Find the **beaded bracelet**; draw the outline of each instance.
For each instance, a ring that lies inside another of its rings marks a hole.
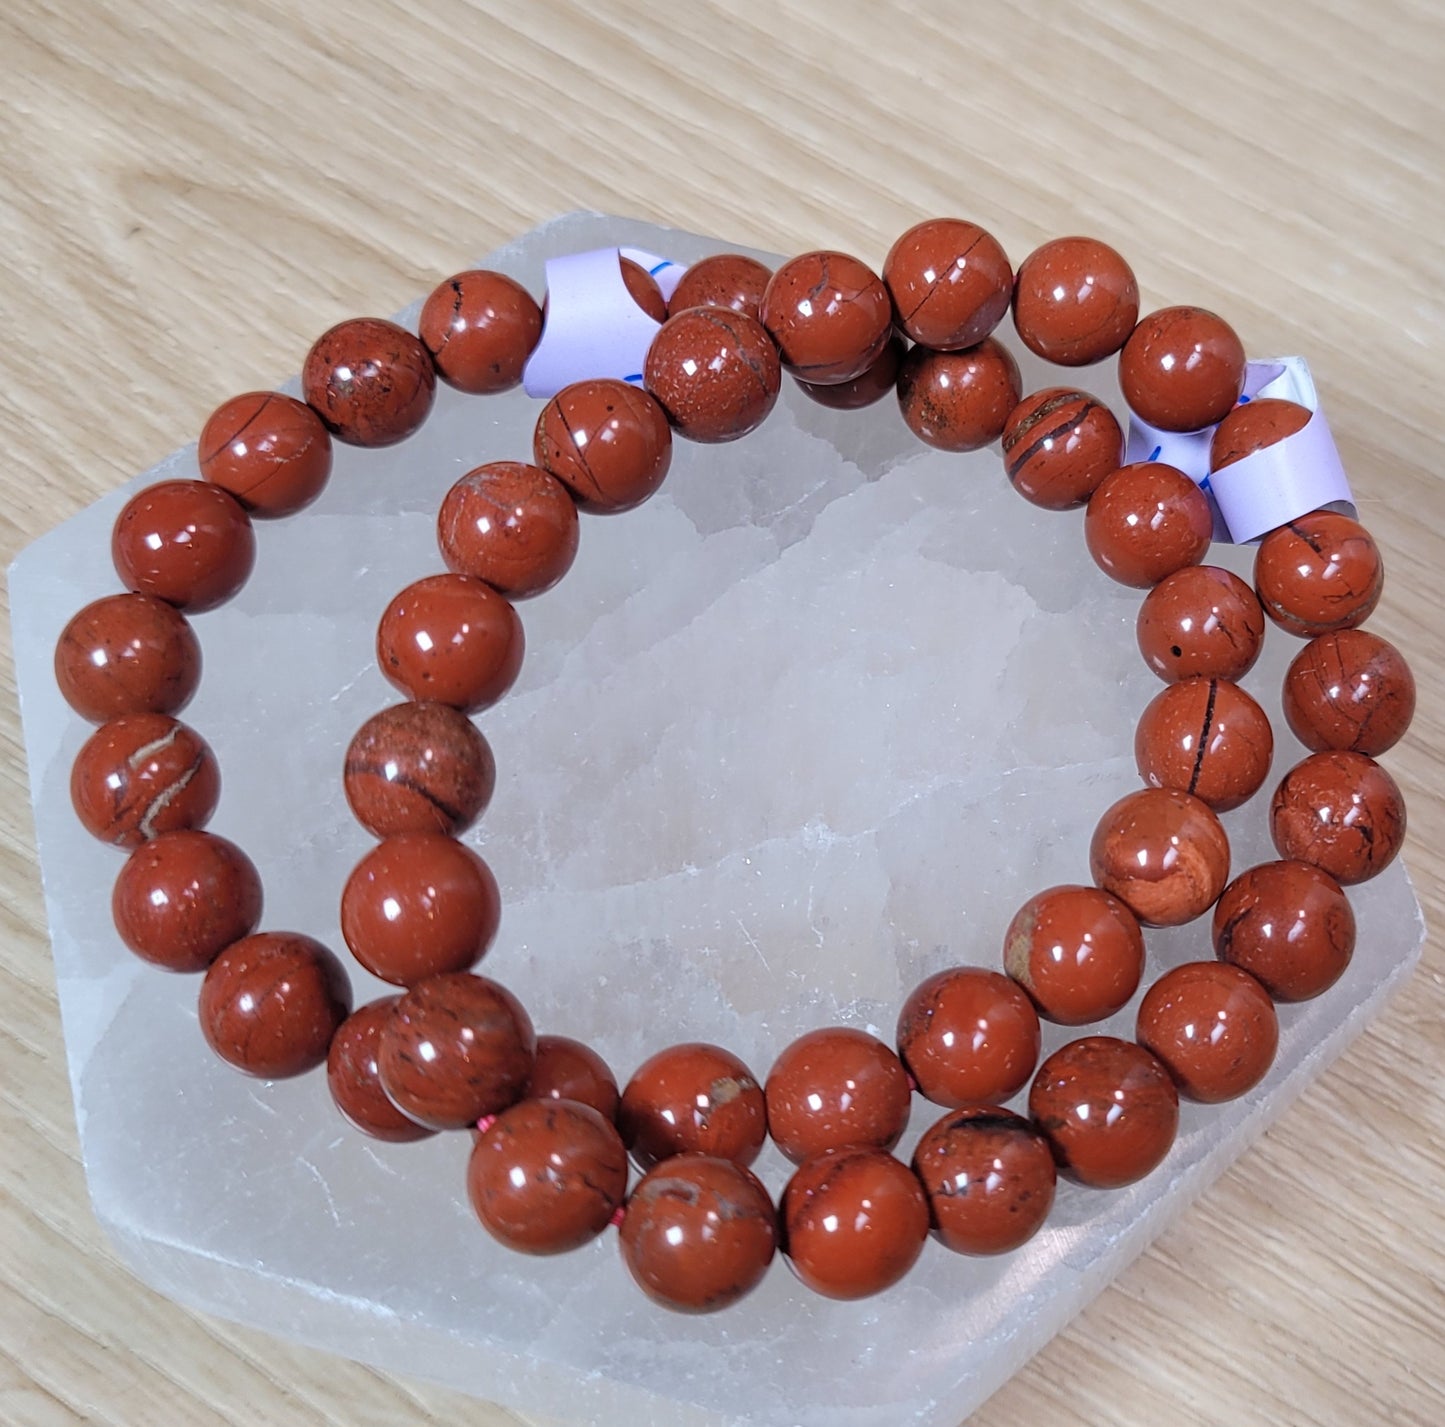
[[[1180,1096],[1213,1103],[1247,1093],[1269,1070],[1279,1037],[1274,1003],[1318,996],[1344,972],[1355,943],[1347,886],[1377,874],[1397,855],[1406,822],[1400,790],[1374,759],[1401,738],[1413,715],[1414,680],[1395,647],[1359,628],[1379,601],[1383,564],[1365,528],[1334,508],[1300,512],[1260,541],[1253,587],[1204,560],[1215,524],[1208,496],[1188,474],[1155,460],[1124,465],[1124,434],[1107,405],[1070,385],[1022,395],[1018,366],[991,334],[1011,306],[1020,340],[1039,357],[1072,368],[1119,355],[1121,390],[1138,419],[1166,432],[1212,431],[1209,467],[1217,472],[1299,431],[1312,413],[1282,399],[1244,400],[1243,344],[1217,315],[1170,307],[1139,320],[1135,276],[1108,245],[1077,236],[1044,244],[1014,272],[998,242],[973,223],[940,218],[904,233],[878,273],[842,252],[807,252],[772,272],[750,258],[720,254],[689,268],[667,301],[644,269],[622,260],[631,297],[659,323],[639,386],[605,377],[571,384],[545,404],[530,461],[492,461],[455,482],[437,517],[446,568],[398,593],[381,616],[375,649],[382,674],[408,698],[365,722],[344,759],[343,790],[356,819],[380,841],[352,871],[341,896],[341,932],[360,965],[401,991],[352,1012],[348,977],[331,951],[303,934],[259,931],[262,885],[249,858],[205,827],[219,796],[219,770],[203,738],[175,718],[198,686],[200,650],[185,614],[218,606],[245,583],[255,555],[252,519],[291,515],[317,498],[331,471],[331,439],[375,447],[406,439],[429,414],[437,377],[474,395],[515,387],[543,329],[544,311],[509,277],[471,270],[441,283],[422,309],[418,337],[389,322],[361,318],[330,329],[305,359],[303,402],[272,392],[236,396],[211,414],[199,442],[200,481],[166,481],[137,493],[115,522],[111,554],[127,593],[97,600],[70,620],[56,648],[56,678],[72,709],[100,726],[75,759],[71,800],[89,832],[130,852],[112,893],[116,931],[137,955],[170,970],[202,972],[199,1024],[215,1053],[250,1075],[288,1077],[325,1064],[332,1099],[353,1127],[386,1141],[472,1128],[467,1191],[485,1229],[511,1249],[547,1255],[582,1245],[616,1222],[625,1263],[650,1298],[683,1312],[724,1308],[755,1286],[780,1246],[804,1284],[831,1298],[860,1298],[905,1275],[930,1234],[959,1254],[1002,1254],[1023,1245],[1048,1218],[1058,1173],[1098,1189],[1131,1184],[1161,1164],[1176,1134]],[[503,698],[522,666],[524,634],[513,604],[561,581],[578,549],[579,513],[618,514],[647,500],[667,476],[673,437],[726,443],[763,423],[787,373],[824,405],[860,409],[894,391],[907,425],[929,445],[962,453],[1001,441],[1007,476],[1023,497],[1049,511],[1083,507],[1089,553],[1110,577],[1147,591],[1137,620],[1140,652],[1165,686],[1139,719],[1135,754],[1144,786],[1104,812],[1090,846],[1093,886],[1051,886],[1026,900],[1006,931],[1001,972],[961,966],[927,978],[903,1004],[894,1049],[846,1026],[813,1030],[785,1048],[762,1083],[728,1050],[698,1042],[669,1047],[640,1066],[623,1091],[595,1051],[566,1037],[539,1035],[514,995],[472,970],[496,937],[501,897],[487,862],[457,839],[484,812],[496,781],[491,749],[470,718]],[[1267,780],[1274,746],[1268,716],[1237,683],[1258,658],[1267,617],[1307,642],[1286,673],[1283,704],[1289,727],[1312,752],[1277,784],[1269,820],[1279,858],[1229,880],[1229,844],[1216,814],[1247,802]],[[1039,1063],[1041,1018],[1083,1027],[1128,1005],[1144,975],[1144,926],[1179,926],[1212,910],[1215,959],[1176,966],[1142,997],[1134,1041],[1084,1035]],[[777,1208],[749,1167],[768,1135],[797,1167]],[[946,1109],[905,1165],[894,1156],[916,1091]],[[999,1107],[1028,1085],[1028,1118]],[[643,1175],[628,1193],[629,1155]]]

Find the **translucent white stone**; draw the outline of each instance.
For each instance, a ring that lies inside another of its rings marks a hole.
[[[663,492],[626,517],[586,519],[575,571],[554,591],[522,608],[529,653],[517,691],[480,721],[500,765],[497,799],[472,839],[497,871],[506,903],[500,941],[482,968],[520,993],[540,1027],[592,1041],[623,1077],[664,1043],[701,1038],[732,1046],[761,1074],[796,1032],[842,1021],[891,1036],[899,1001],[916,980],[954,962],[997,965],[1003,929],[1018,904],[1043,885],[1087,878],[1087,842],[1098,813],[1137,783],[1131,753],[1135,717],[1158,687],[1133,644],[1139,594],[1110,583],[1088,560],[1077,515],[1039,512],[1010,491],[995,451],[962,458],[921,449],[888,401],[863,414],[829,413],[791,390],[760,434],[727,448],[680,447]],[[56,635],[81,603],[116,588],[106,555],[109,524],[136,481],[33,544],[10,570],[16,652],[37,828],[76,1108],[95,1211],[139,1276],[180,1301],[398,1371],[428,1377],[522,1409],[600,1426],[955,1424],[1012,1373],[1237,1156],[1367,1022],[1417,959],[1423,924],[1402,867],[1355,892],[1361,949],[1341,983],[1319,1001],[1282,1010],[1281,1058],[1263,1088],[1231,1107],[1184,1109],[1180,1141],[1160,1171],[1120,1193],[1062,1188],[1052,1223],[1029,1247],[1000,1261],[965,1261],[931,1243],[904,1285],[852,1306],[811,1298],[780,1262],[744,1306],[702,1319],[671,1316],[644,1300],[621,1267],[612,1235],[561,1260],[513,1257],[480,1231],[464,1198],[465,1135],[387,1147],[350,1132],[332,1110],[321,1074],[275,1085],[242,1079],[208,1054],[194,1022],[197,979],[163,974],[129,957],[110,928],[108,891],[121,857],[82,834],[67,801],[68,766],[88,731],[61,703],[49,667]],[[346,873],[369,844],[339,792],[341,751],[362,718],[396,698],[372,663],[374,624],[394,590],[439,566],[432,515],[451,481],[482,460],[527,457],[537,405],[522,395],[476,400],[444,390],[423,432],[397,449],[339,450],[333,481],[314,509],[260,529],[257,572],[237,601],[196,621],[207,659],[201,692],[185,715],[217,748],[225,785],[214,828],[249,849],[267,884],[265,926],[310,932],[340,949],[336,901]],[[621,241],[690,261],[723,244],[621,220],[574,214],[487,259],[538,290],[545,257]],[[1277,685],[1294,643],[1276,632],[1247,684],[1275,715],[1279,772],[1299,754],[1278,714]],[[1270,857],[1262,797],[1226,819],[1238,867]],[[1210,954],[1206,926],[1149,934],[1150,972]],[[195,472],[187,447],[140,481]],[[1111,365],[1076,375],[1116,404]],[[939,1113],[919,1099],[902,1155]],[[1061,378],[1026,358],[1026,390]],[[785,1167],[770,1151],[759,1169],[776,1193]],[[353,966],[358,1003],[383,990]],[[1129,1034],[1132,1005],[1106,1028]],[[1245,571],[1247,551],[1214,556]]]

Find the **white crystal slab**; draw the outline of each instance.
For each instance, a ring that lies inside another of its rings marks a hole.
[[[479,721],[498,755],[499,791],[473,841],[494,865],[505,896],[502,935],[483,968],[519,992],[540,1028],[592,1041],[624,1079],[647,1054],[677,1039],[712,1039],[738,1050],[760,1076],[795,1033],[835,1021],[891,1034],[899,1002],[916,980],[954,962],[997,966],[1003,930],[1019,902],[1054,881],[1087,881],[1087,841],[1099,812],[1137,784],[1130,750],[1137,713],[1158,688],[1133,644],[1139,595],[1102,577],[1085,552],[1078,515],[1038,511],[1011,492],[995,452],[959,457],[922,449],[889,403],[853,415],[822,410],[791,389],[760,433],[729,448],[679,445],[665,489],[638,512],[585,522],[577,566],[558,589],[522,608],[529,650],[518,689]],[[479,1230],[464,1199],[465,1135],[391,1147],[352,1134],[332,1111],[321,1074],[275,1085],[243,1079],[209,1055],[194,1024],[196,981],[147,968],[124,951],[110,925],[108,893],[121,857],[83,834],[68,805],[68,768],[88,729],[62,704],[50,671],[55,638],[80,604],[118,588],[107,559],[109,526],[138,484],[195,473],[190,446],[28,547],[10,569],[14,642],[42,868],[76,1110],[95,1213],[141,1278],[179,1301],[386,1368],[439,1381],[520,1409],[602,1427],[955,1425],[1055,1333],[1242,1151],[1364,1026],[1418,959],[1424,924],[1401,866],[1355,892],[1360,951],[1339,985],[1316,1002],[1282,1009],[1280,1060],[1260,1090],[1231,1107],[1184,1107],[1180,1139],[1162,1169],[1129,1190],[1101,1194],[1063,1185],[1048,1229],[1011,1258],[970,1262],[931,1244],[904,1284],[852,1306],[811,1297],[781,1264],[738,1310],[694,1320],[653,1308],[627,1279],[611,1236],[560,1260],[511,1256]],[[372,664],[374,625],[392,592],[437,568],[433,513],[452,480],[482,460],[527,457],[538,404],[519,394],[474,400],[444,389],[421,435],[382,453],[338,448],[333,482],[312,510],[260,528],[256,574],[233,604],[195,620],[207,657],[202,689],[185,715],[218,750],[224,790],[213,828],[246,846],[266,880],[266,927],[302,930],[342,950],[336,904],[345,875],[370,844],[339,793],[342,749],[363,718],[396,698]],[[622,219],[572,214],[486,259],[538,291],[546,257],[621,242],[691,261],[723,244]],[[1278,715],[1277,688],[1295,642],[1274,631],[1248,685],[1275,718],[1278,774],[1301,754]],[[1210,954],[1206,926],[1149,933],[1150,974]],[[1239,867],[1271,857],[1261,797],[1225,819]],[[1075,376],[1121,410],[1111,364]],[[1070,379],[1024,355],[1025,390]],[[918,1099],[901,1155],[942,1112]],[[758,1167],[776,1193],[786,1167],[770,1149]],[[358,1003],[386,989],[352,966]],[[1248,552],[1217,549],[1211,557],[1244,573]],[[1129,1035],[1134,1005],[1104,1028]]]

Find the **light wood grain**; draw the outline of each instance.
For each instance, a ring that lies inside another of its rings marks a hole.
[[[192,436],[218,399],[294,372],[313,335],[345,315],[394,311],[470,258],[558,212],[583,207],[636,214],[780,251],[835,244],[879,263],[893,235],[922,216],[958,212],[988,225],[1017,258],[1048,235],[1082,230],[1116,243],[1136,265],[1147,305],[1191,300],[1227,313],[1254,352],[1302,351],[1311,358],[1366,518],[1388,554],[1390,577],[1375,627],[1411,653],[1422,701],[1413,732],[1388,761],[1411,801],[1410,866],[1433,926],[1442,924],[1442,487],[1440,450],[1445,14],[1434,0],[1263,4],[925,5],[761,3],[426,4],[13,0],[0,11],[0,559]],[[974,1419],[981,1424],[1431,1424],[1445,1417],[1445,1266],[1442,952],[1433,937],[1421,971],[1375,1027],[1192,1212]],[[150,1293],[119,1266],[90,1214],[77,1153],[29,817],[6,627],[0,706],[0,1421],[19,1424],[345,1425],[517,1421],[521,1418],[187,1313]]]

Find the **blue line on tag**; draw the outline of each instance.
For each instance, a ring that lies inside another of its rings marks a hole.
[[[649,275],[654,276],[663,269],[674,264],[670,260],[664,259],[649,270]]]
[[[1147,458],[1148,462],[1158,461],[1162,451],[1162,444],[1156,446]]]
[[[641,383],[643,380],[643,373],[626,375],[622,380],[629,383]]]
[[[1246,394],[1241,394],[1237,403],[1241,405],[1251,402],[1252,398]]]
[[[1198,484],[1200,489],[1206,493],[1212,495],[1212,488],[1209,476],[1207,474]]]

